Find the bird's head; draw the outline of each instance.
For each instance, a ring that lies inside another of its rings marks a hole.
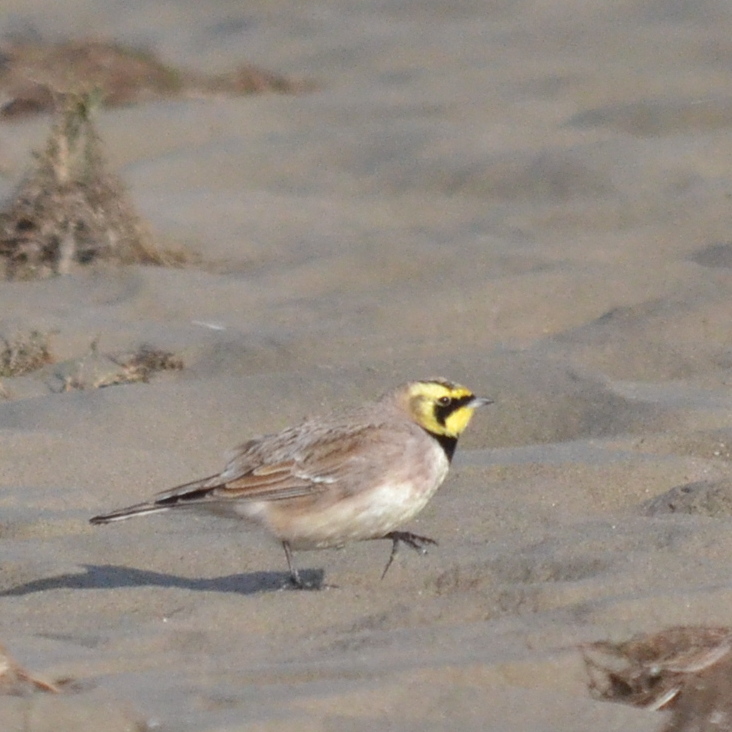
[[[468,388],[441,378],[411,382],[400,390],[400,402],[410,416],[420,427],[437,436],[453,438],[458,438],[467,427],[476,408],[493,403],[493,399],[475,396]]]

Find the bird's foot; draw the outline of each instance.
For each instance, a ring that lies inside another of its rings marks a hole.
[[[315,572],[309,569],[308,574],[315,575],[314,581],[308,582],[302,579],[299,572],[294,563],[291,548],[289,542],[283,540],[282,545],[285,552],[289,573],[289,588],[300,590],[321,590],[335,588],[337,585],[330,585],[323,582],[323,572],[319,571]]]
[[[428,537],[418,535],[408,532],[395,531],[387,534],[382,538],[391,540],[393,544],[391,553],[380,579],[384,578],[392,563],[398,551],[399,546],[401,543],[405,544],[421,554],[426,554],[428,545],[437,545],[438,542]]]
[[[322,582],[322,577],[310,582],[303,580],[297,571],[296,573],[290,575],[288,583],[282,589],[302,590],[311,591],[316,591],[332,589],[337,589],[339,585],[336,585]]]

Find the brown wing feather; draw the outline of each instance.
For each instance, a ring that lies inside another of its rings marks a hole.
[[[267,466],[267,470],[262,472],[255,470],[231,480],[222,481],[222,474],[217,474],[204,479],[172,488],[155,496],[153,502],[157,506],[169,506],[234,499],[247,500],[275,500],[311,494],[317,487],[317,482],[300,477],[293,473],[294,464],[286,463],[279,466]]]
[[[260,500],[279,500],[306,495],[321,491],[324,487],[318,480],[301,473],[297,469],[297,464],[292,461],[280,464],[264,466],[221,484],[212,490],[211,497],[221,499]]]
[[[336,488],[338,493],[347,493],[349,489],[344,477],[367,469],[381,471],[382,460],[374,460],[374,451],[382,455],[384,435],[370,424],[346,427],[340,425],[310,425],[307,430],[292,429],[280,434],[244,443],[232,456],[225,469],[206,483],[207,493],[198,500],[260,500],[273,501],[318,494]]]

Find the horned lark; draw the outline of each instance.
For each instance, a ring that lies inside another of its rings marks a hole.
[[[476,408],[492,403],[491,399],[476,397],[469,389],[443,379],[410,382],[389,392],[376,401],[344,414],[310,418],[279,433],[257,437],[238,446],[221,473],[158,493],[152,500],[92,518],[91,524],[109,523],[133,517],[181,508],[199,508],[221,515],[248,519],[265,527],[280,541],[284,549],[292,583],[299,588],[305,587],[293,562],[292,551],[339,547],[358,540],[391,539],[393,548],[381,577],[387,573],[401,542],[424,554],[426,545],[437,543],[430,538],[396,530],[423,509],[445,478],[460,434],[465,430]]]

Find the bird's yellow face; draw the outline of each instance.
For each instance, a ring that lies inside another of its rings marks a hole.
[[[416,423],[432,434],[452,438],[458,438],[468,425],[476,408],[492,403],[491,399],[476,396],[466,387],[441,379],[413,382],[407,386],[406,405],[408,411]]]

